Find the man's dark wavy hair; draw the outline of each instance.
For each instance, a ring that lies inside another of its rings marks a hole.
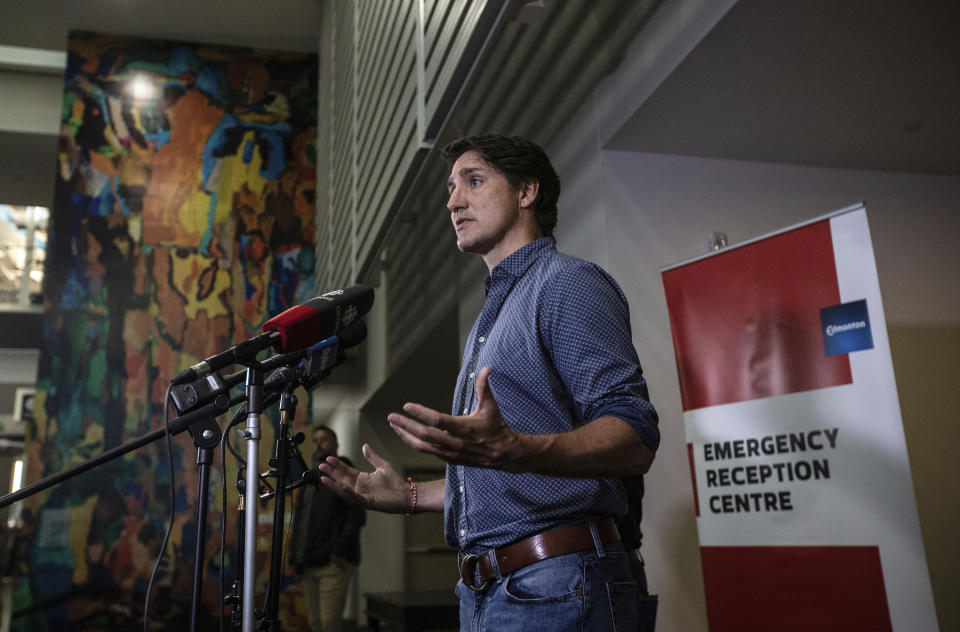
[[[476,151],[481,158],[505,177],[513,189],[518,190],[523,182],[539,181],[539,193],[534,205],[537,222],[544,236],[551,236],[556,225],[558,212],[557,203],[561,191],[560,181],[547,155],[539,145],[519,136],[510,137],[498,135],[479,135],[465,137],[452,141],[443,148],[442,155],[450,167],[463,154],[469,151]]]

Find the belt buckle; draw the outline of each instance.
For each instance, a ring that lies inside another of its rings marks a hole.
[[[458,557],[458,567],[461,579],[468,588],[475,592],[484,592],[489,586],[489,580],[484,580],[483,584],[478,587],[473,585],[473,579],[477,565],[479,562],[480,556],[473,554],[469,554],[461,552]]]

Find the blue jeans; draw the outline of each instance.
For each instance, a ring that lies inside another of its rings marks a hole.
[[[493,563],[497,577],[485,592],[475,592],[459,581],[456,590],[460,603],[460,632],[544,631],[555,632],[633,632],[637,629],[636,616],[636,584],[631,573],[628,556],[620,542],[605,547],[549,558],[502,576]]]
[[[645,572],[645,565],[642,557],[638,551],[630,554],[630,565],[633,576],[637,584],[636,604],[637,612],[637,632],[654,632],[658,602],[658,597],[648,593],[648,587]]]

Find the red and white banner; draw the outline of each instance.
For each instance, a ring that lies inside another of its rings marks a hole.
[[[863,630],[936,631],[937,624],[913,490],[872,246],[864,206],[856,206],[662,271],[679,374],[711,631]]]

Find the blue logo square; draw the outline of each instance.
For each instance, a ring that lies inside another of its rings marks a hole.
[[[863,299],[820,309],[820,315],[826,355],[831,356],[845,354],[855,351],[873,348],[872,334],[866,300]]]

